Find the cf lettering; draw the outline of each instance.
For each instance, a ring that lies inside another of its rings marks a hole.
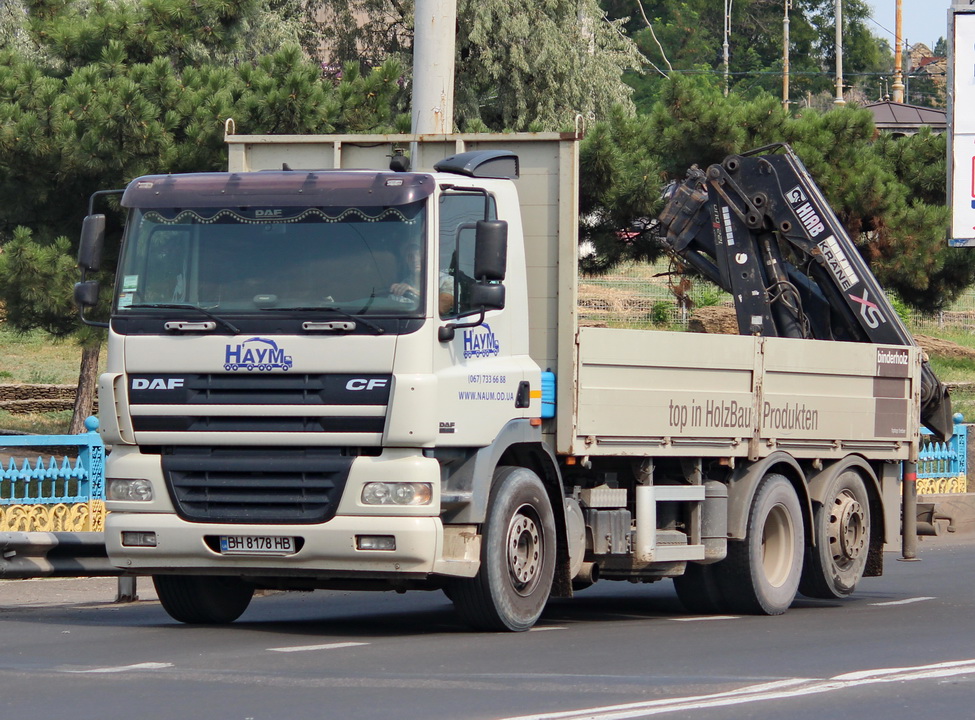
[[[386,379],[374,379],[352,379],[347,382],[346,389],[352,391],[356,391],[371,390],[386,387],[388,380]]]

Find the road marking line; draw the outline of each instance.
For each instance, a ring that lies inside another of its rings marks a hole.
[[[287,653],[337,649],[367,645],[370,643],[356,642],[346,642],[342,643],[335,643],[315,645],[268,648],[268,651]]]
[[[678,618],[670,618],[674,621],[681,622],[713,621],[720,620],[725,620],[740,619],[740,616],[720,615],[715,615],[711,616],[688,617]]]
[[[898,682],[975,674],[975,659],[904,668],[886,668],[852,672],[821,680],[796,678],[750,686],[728,692],[680,698],[673,698],[610,706],[508,718],[503,720],[628,720],[666,713],[710,708],[773,700],[778,700],[837,691],[870,684]]]
[[[543,626],[541,627],[533,627],[528,630],[528,632],[540,632],[558,630],[565,630],[566,628],[562,626]]]
[[[871,603],[872,606],[893,606],[910,604],[929,600],[938,599],[935,597],[926,596],[922,597],[918,597],[895,601],[891,601],[878,603]]]
[[[148,662],[125,666],[80,670],[65,670],[66,673],[83,674],[94,674],[117,673],[142,670],[155,670],[173,667],[173,663]]]

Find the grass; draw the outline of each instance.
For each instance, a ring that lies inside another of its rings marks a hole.
[[[82,349],[70,341],[53,343],[47,334],[39,331],[27,334],[16,333],[0,321],[0,383],[27,384],[77,384]]]
[[[930,364],[937,377],[946,383],[962,383],[975,381],[975,361],[963,359],[932,356],[930,360]],[[954,413],[961,413],[968,422],[975,421],[975,387],[956,387],[951,392],[952,408]]]
[[[70,410],[41,413],[13,414],[0,410],[0,429],[31,434],[53,435],[66,434],[69,428],[72,415]]]
[[[16,333],[0,321],[0,384],[77,384],[82,349],[71,341],[53,342],[47,334],[40,331],[26,334]],[[72,417],[70,411],[22,414],[13,414],[0,410],[0,429],[35,434],[66,434]]]

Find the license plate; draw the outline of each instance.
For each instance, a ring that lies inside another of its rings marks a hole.
[[[295,553],[295,542],[293,537],[281,536],[244,535],[240,536],[220,536],[220,546],[222,554],[269,555],[286,555]]]

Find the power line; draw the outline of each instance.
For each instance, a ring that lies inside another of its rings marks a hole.
[[[742,77],[759,75],[782,76],[782,70],[756,70],[754,71],[731,71],[729,75]],[[844,71],[844,76],[867,77],[885,77],[890,75],[891,71]],[[706,75],[720,73],[718,69],[681,69],[675,68],[671,72],[688,75]],[[790,75],[833,77],[833,73],[826,71],[796,71],[790,70]],[[941,77],[946,77],[946,71],[921,74],[917,73],[909,75],[913,79],[919,79]]]

